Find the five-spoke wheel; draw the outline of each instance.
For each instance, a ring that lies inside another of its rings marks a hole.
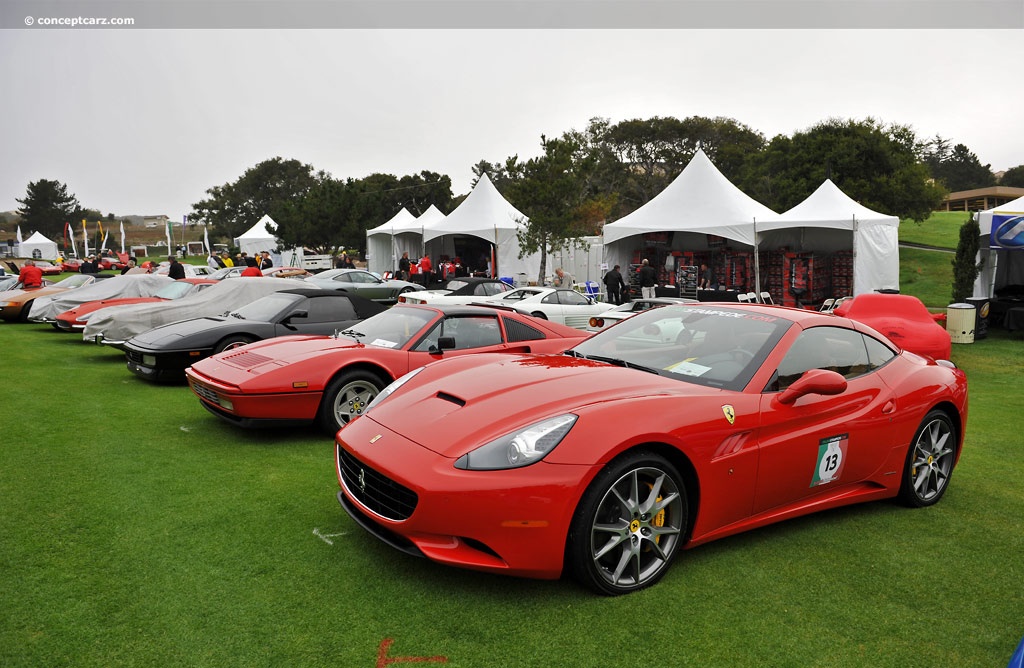
[[[576,574],[584,583],[604,594],[614,595],[627,593],[654,584],[663,576],[681,546],[686,528],[688,507],[683,479],[672,464],[654,453],[634,452],[609,465],[594,481],[586,492],[574,517],[570,545],[570,563]]]
[[[322,400],[319,416],[322,427],[332,435],[352,419],[362,414],[384,386],[381,380],[374,374],[367,371],[348,371],[335,378],[327,387]]]
[[[957,442],[956,430],[948,416],[942,411],[934,410],[927,414],[915,435],[907,456],[900,493],[900,497],[906,504],[916,507],[928,506],[938,502],[946,490],[955,463]]]

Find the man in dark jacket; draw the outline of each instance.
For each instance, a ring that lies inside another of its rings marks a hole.
[[[617,305],[623,304],[623,297],[626,291],[626,286],[620,271],[620,265],[615,265],[612,269],[607,272],[603,279],[607,289],[608,297],[608,301]]]
[[[169,256],[168,259],[170,263],[168,273],[168,277],[175,280],[183,279],[186,277],[184,268],[175,256]]]
[[[644,299],[654,298],[657,279],[657,271],[650,264],[648,259],[644,259],[639,270],[639,280],[642,291],[642,295]]]

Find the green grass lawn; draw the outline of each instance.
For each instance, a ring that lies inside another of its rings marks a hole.
[[[186,387],[146,384],[125,370],[122,354],[36,324],[0,324],[0,342],[7,379],[0,394],[4,412],[0,470],[0,595],[0,665],[6,667],[99,666],[309,666],[371,668],[409,659],[445,659],[448,666],[747,666],[1004,666],[1024,631],[1024,500],[1017,417],[1024,412],[1020,375],[1024,362],[1024,341],[1000,331],[971,345],[954,345],[953,358],[971,378],[971,413],[963,456],[944,501],[932,508],[913,511],[888,502],[851,507],[754,531],[685,552],[659,585],[631,596],[600,598],[567,581],[543,582],[510,579],[447,568],[398,553],[361,530],[338,508],[331,441],[315,430],[243,431],[229,427],[206,413]],[[917,271],[904,254],[906,291],[948,291],[924,257]]]
[[[955,249],[959,241],[960,228],[969,218],[971,214],[964,212],[936,212],[923,222],[917,222],[910,220],[901,220],[899,227],[899,242],[911,243],[950,249]]]

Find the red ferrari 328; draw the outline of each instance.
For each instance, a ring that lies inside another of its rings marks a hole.
[[[410,372],[382,391],[367,410],[337,433],[336,464],[342,506],[358,524],[396,548],[446,564],[518,576],[557,578],[566,570],[602,594],[623,594],[651,585],[663,577],[680,550],[779,521],[838,506],[895,497],[911,507],[930,506],[944,495],[961,451],[968,407],[967,377],[951,363],[903,351],[867,325],[833,315],[765,305],[685,304],[666,306],[635,315],[557,355],[483,355],[444,360]]]

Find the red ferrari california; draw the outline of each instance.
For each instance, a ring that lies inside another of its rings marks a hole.
[[[190,386],[205,408],[215,415],[242,427],[319,423],[332,435],[352,418],[358,416],[382,388],[409,371],[441,359],[481,352],[560,352],[586,337],[588,333],[555,323],[485,307],[397,305],[333,336],[287,336],[247,345],[199,361],[185,371]]]
[[[868,326],[832,315],[765,305],[681,304],[653,309],[627,319],[557,355],[484,355],[445,360],[411,372],[385,388],[367,410],[337,433],[336,464],[342,506],[357,523],[395,548],[445,564],[518,576],[555,578],[568,571],[601,594],[624,594],[656,583],[683,549],[818,510],[893,497],[914,508],[934,504],[943,496],[960,454],[967,415],[967,380],[956,366],[901,350]]]

